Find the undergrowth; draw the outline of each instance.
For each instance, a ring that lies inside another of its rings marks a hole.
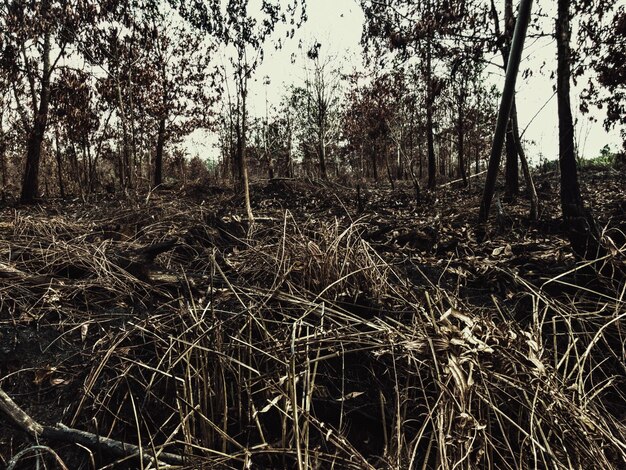
[[[619,283],[600,292],[581,285],[578,294],[554,297],[548,288],[564,281],[555,277],[538,286],[507,270],[529,309],[526,322],[516,322],[494,298],[493,308],[477,308],[434,282],[418,290],[400,264],[390,262],[364,239],[364,221],[334,218],[297,220],[288,210],[249,227],[233,218],[218,229],[205,223],[212,216],[200,205],[191,210],[175,203],[116,213],[121,224],[126,216],[137,224],[133,238],[108,237],[101,223],[85,218],[58,218],[41,225],[41,218],[15,215],[11,245],[2,249],[2,260],[10,260],[19,287],[2,286],[2,315],[37,331],[48,327],[59,333],[45,345],[45,351],[64,351],[54,370],[33,359],[39,383],[65,390],[66,406],[60,421],[141,445],[147,450],[185,454],[189,468],[272,468],[413,469],[624,468],[626,464],[626,408],[624,404],[624,285]],[[119,267],[118,254],[170,236],[179,237],[176,250],[159,255],[158,264],[178,274],[174,283],[141,280]],[[4,370],[3,389],[17,388],[27,380],[23,371]],[[109,463],[119,469],[136,465],[129,461]],[[91,468],[86,458],[73,456],[83,468]]]

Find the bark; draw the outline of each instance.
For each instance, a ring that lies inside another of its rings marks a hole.
[[[399,144],[398,142],[396,151],[397,155],[396,170],[396,177],[399,181],[400,180],[404,179],[404,171],[402,159],[400,143]]]
[[[531,204],[530,215],[531,220],[538,220],[539,214],[539,201],[536,189],[529,167],[527,159],[519,138],[519,133],[516,132],[515,136],[520,159],[527,189],[528,195]],[[514,130],[518,128],[514,125]]]
[[[134,100],[134,94],[132,77],[132,73],[129,73],[128,80],[128,87],[129,109],[130,119],[131,141],[132,158],[130,164],[129,171],[129,175],[132,175],[131,180],[134,181],[135,186],[138,187],[142,178],[141,164],[138,165],[137,158],[138,151],[137,149],[136,124]],[[129,69],[133,65],[129,64]]]
[[[502,149],[515,91],[515,86],[528,25],[532,8],[532,0],[521,0],[519,8],[519,15],[517,20],[507,67],[504,87],[501,100],[489,163],[487,176],[479,214],[479,222],[487,221],[495,189],[496,179],[500,164]]]
[[[514,130],[514,123],[517,119],[517,110],[514,96],[511,108],[508,126],[507,125],[506,148],[505,179],[505,200],[510,201],[514,201],[519,193],[519,178],[518,155],[518,150],[517,145],[520,143],[515,139]],[[505,46],[501,49],[505,66],[506,67],[509,54],[510,54],[510,47],[514,29],[514,23],[513,4],[512,0],[505,0]]]
[[[57,170],[59,189],[61,198],[66,198],[65,189],[62,173],[62,154],[60,146],[59,137],[58,126],[55,130],[56,150],[56,154]]]
[[[121,87],[119,80],[116,80],[117,94],[120,122],[122,129],[122,163],[120,169],[120,178],[123,189],[132,186],[131,173],[130,151],[128,144],[128,128]]]
[[[320,132],[319,139],[319,147],[318,151],[319,155],[320,172],[322,179],[327,179],[326,156],[326,147],[324,134],[325,134],[324,130],[322,125]]]
[[[517,143],[514,136],[513,121],[513,117],[516,113],[515,98],[513,98],[513,102],[511,110],[511,115],[507,126],[506,137],[506,151],[505,174],[505,199],[507,202],[511,202],[515,200],[519,193],[519,180],[518,157],[518,152]]]
[[[157,138],[157,142],[155,158],[154,165],[154,176],[153,187],[157,187],[162,184],[163,154],[165,139],[166,118],[164,116],[160,118]]]
[[[475,150],[475,172],[476,174],[479,173],[480,169],[480,152],[479,147],[480,146],[476,145]]]
[[[459,95],[458,108],[457,135],[458,143],[458,160],[459,174],[463,181],[464,186],[467,187],[468,183],[467,174],[465,164],[465,140],[464,123],[465,117],[464,108],[465,94],[463,89]]]
[[[239,91],[240,95],[241,112],[240,133],[238,145],[238,153],[239,169],[243,188],[246,212],[250,225],[254,222],[254,218],[251,206],[249,187],[249,177],[248,173],[246,149],[247,144],[246,139],[247,125],[246,127],[247,115],[247,77],[240,75]]]
[[[599,231],[595,224],[592,214],[585,208],[578,181],[576,159],[574,143],[574,129],[570,98],[571,58],[570,39],[571,35],[570,14],[570,0],[558,0],[558,9],[556,25],[557,59],[557,93],[559,124],[559,162],[561,177],[561,186],[560,190],[562,214],[564,219],[573,251],[583,258],[594,258],[600,255],[602,249],[599,242]]]
[[[569,0],[558,0],[558,16],[556,24],[557,54],[557,93],[559,124],[559,163],[561,174],[561,202],[563,217],[581,217],[584,213],[584,206],[579,187],[578,181],[574,142],[574,130],[570,99],[570,85],[571,63],[570,38],[571,32],[570,25]]]
[[[374,146],[372,145],[370,148],[370,153],[372,165],[372,175],[375,181],[379,180],[378,179],[377,159],[376,158],[377,156],[376,151]]]
[[[287,177],[292,178],[294,177],[293,165],[292,152],[292,133],[291,128],[290,126],[288,131],[287,152]]]
[[[83,178],[80,170],[80,166],[78,160],[78,151],[75,145],[73,143],[71,147],[71,152],[69,152],[71,163],[73,176],[76,183],[78,187],[78,191],[82,197],[84,195],[84,191]]]
[[[390,184],[392,190],[395,190],[395,186],[392,172],[391,167],[389,163],[389,159],[386,151],[385,154],[385,162],[387,174]]]
[[[27,150],[26,163],[21,194],[21,202],[28,202],[33,200],[38,197],[39,187],[39,173],[42,145],[44,138],[47,124],[50,93],[50,86],[51,64],[50,60],[51,44],[51,34],[48,30],[44,36],[43,50],[42,55],[43,65],[40,94],[39,99],[39,106],[35,115],[34,122],[31,128],[27,144]]]
[[[96,184],[95,166],[91,150],[91,146],[90,142],[86,139],[85,147],[88,167],[87,166],[87,170],[88,192],[91,193],[95,192]]]
[[[6,156],[6,137],[4,132],[3,123],[3,115],[4,114],[0,113],[0,175],[2,179],[2,190],[1,190],[3,201],[5,197],[7,189],[7,179]]]
[[[161,79],[163,86],[162,106],[163,106],[162,114],[159,119],[159,125],[158,129],[157,142],[154,165],[154,170],[153,187],[157,187],[163,183],[163,154],[165,142],[165,138],[167,119],[168,95],[166,69],[163,57],[161,59],[163,63],[161,70]]]
[[[427,81],[426,114],[428,161],[428,189],[434,189],[436,185],[436,159],[434,145],[433,112],[434,93],[432,79],[432,67],[431,46],[430,41],[427,45],[427,56],[426,67]]]
[[[419,179],[416,175],[414,169],[415,164],[415,160],[411,160],[410,167],[409,169],[414,188],[416,204],[419,205],[421,204],[421,189]]]
[[[142,448],[138,446],[87,432],[67,427],[60,423],[53,427],[41,425],[19,407],[4,391],[0,388],[0,410],[7,416],[14,426],[27,434],[35,440],[47,439],[81,445],[96,450],[102,450],[117,457],[140,456],[146,465],[154,464],[158,461],[175,465],[184,465],[184,456],[163,452],[158,453],[157,459],[153,454],[153,449],[149,447]]]

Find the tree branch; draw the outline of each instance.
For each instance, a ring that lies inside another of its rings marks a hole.
[[[63,442],[79,444],[94,449],[101,449],[116,457],[131,457],[143,455],[144,462],[154,464],[157,460],[172,465],[182,465],[185,459],[182,455],[157,451],[156,456],[150,455],[153,451],[147,448],[143,449],[136,445],[104,437],[91,433],[71,428],[59,423],[54,427],[41,425],[25,412],[0,388],[0,410],[7,415],[14,426],[25,432],[34,439],[43,438]]]

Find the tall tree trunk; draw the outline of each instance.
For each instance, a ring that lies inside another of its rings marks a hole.
[[[519,193],[519,181],[518,152],[517,143],[514,134],[514,130],[513,119],[516,114],[515,98],[513,98],[511,113],[507,127],[506,136],[506,151],[505,174],[505,200],[511,202],[515,200]]]
[[[159,126],[158,130],[156,151],[154,165],[154,174],[153,187],[157,187],[162,184],[163,158],[163,153],[165,140],[166,120],[165,115],[159,119]]]
[[[252,213],[249,185],[249,178],[247,161],[246,148],[247,144],[246,140],[247,124],[247,79],[245,76],[241,76],[240,84],[241,104],[241,131],[239,151],[240,153],[240,168],[242,179],[245,204],[249,224],[252,225],[254,221],[253,211]]]
[[[458,140],[458,163],[459,173],[463,181],[464,186],[467,187],[468,183],[465,161],[465,133],[464,129],[465,125],[464,121],[465,117],[464,109],[465,93],[463,89],[462,89],[459,95],[458,104],[457,138]]]
[[[515,86],[528,25],[530,20],[532,5],[532,0],[520,0],[519,12],[507,65],[505,83],[502,95],[490,157],[486,181],[480,208],[479,217],[479,222],[487,222],[489,211],[495,190],[496,179],[500,164],[502,149],[515,91]]]
[[[505,200],[511,202],[515,200],[519,193],[519,180],[518,155],[519,149],[516,147],[521,143],[516,140],[514,130],[514,126],[517,121],[517,109],[514,95],[512,102],[506,138],[505,188]],[[506,67],[510,51],[515,22],[513,10],[513,0],[505,0],[505,40],[504,45],[501,49],[504,65]]]
[[[389,159],[387,150],[386,149],[384,154],[385,156],[384,158],[387,174],[390,184],[392,190],[395,190],[395,185],[393,180],[393,176],[390,164],[389,163]]]
[[[39,107],[34,118],[34,122],[31,128],[27,144],[27,150],[26,163],[21,194],[21,202],[28,202],[38,197],[39,185],[39,173],[42,145],[44,139],[47,123],[50,94],[51,62],[50,64],[51,35],[50,31],[45,31],[42,55],[43,65],[41,83],[41,88],[39,100]]]
[[[0,112],[0,176],[2,180],[1,183],[2,183],[1,188],[2,198],[3,202],[6,196],[7,186],[7,179],[6,156],[6,137],[4,132],[3,123],[3,112]]]
[[[56,151],[57,170],[59,189],[61,198],[66,198],[64,183],[63,179],[62,162],[62,154],[59,139],[58,123],[55,129]]]
[[[120,172],[120,177],[123,189],[126,189],[132,185],[132,181],[131,164],[128,133],[128,127],[121,86],[118,78],[116,82],[120,122],[122,129],[121,143],[122,145],[122,154]]]
[[[421,138],[418,142],[418,149],[419,169],[419,179],[423,179],[423,158],[422,145],[422,141]]]
[[[377,160],[377,155],[374,144],[373,146],[372,144],[370,147],[370,152],[372,167],[372,175],[375,181],[379,180],[378,179]]]
[[[567,218],[584,216],[584,206],[578,182],[574,142],[574,130],[570,99],[570,73],[571,62],[570,39],[571,32],[570,23],[569,0],[558,0],[558,16],[556,24],[557,56],[557,93],[559,124],[559,163],[561,174],[561,202],[563,217]]]
[[[571,59],[570,39],[571,35],[570,14],[570,0],[558,0],[558,11],[556,25],[557,63],[557,93],[559,124],[559,163],[561,176],[560,180],[561,186],[560,190],[562,214],[567,227],[572,249],[580,256],[584,258],[595,257],[599,254],[599,233],[590,211],[586,210],[579,187],[574,142],[574,129],[570,99]]]
[[[475,148],[475,174],[478,174],[480,171],[480,146],[477,144]]]
[[[290,125],[288,130],[287,151],[287,177],[289,178],[293,178],[294,176],[294,172],[292,154],[292,132],[291,127]]]
[[[162,113],[159,120],[159,126],[158,130],[156,151],[154,165],[154,173],[153,184],[155,188],[162,184],[163,180],[163,153],[164,149],[167,118],[168,95],[167,80],[165,61],[161,58],[162,63],[161,72],[161,80],[163,85],[162,106],[163,106]]]
[[[403,136],[402,127],[400,127],[399,135],[396,144],[396,176],[397,180],[402,180],[404,177],[404,168],[402,156],[402,144]]]
[[[433,112],[434,93],[432,79],[432,56],[430,40],[429,40],[427,45],[426,72],[427,78],[426,115],[428,160],[428,189],[434,189],[436,185],[436,159],[434,145]]]
[[[88,192],[91,193],[95,192],[96,181],[95,180],[94,162],[92,156],[91,145],[88,139],[85,139],[85,145],[87,165],[87,171],[86,180],[88,183]]]
[[[513,202],[519,193],[519,179],[518,156],[519,150],[516,146],[520,144],[514,136],[514,126],[517,121],[517,110],[514,95],[510,113],[509,122],[507,126],[506,141],[505,188],[505,200]],[[505,19],[504,30],[504,40],[500,48],[504,68],[506,69],[511,48],[511,43],[514,31],[515,23],[512,0],[505,0],[504,5],[504,15]],[[491,0],[491,9],[497,38],[501,36],[498,16],[494,1],[495,0]]]
[[[323,179],[327,179],[326,158],[326,147],[324,134],[325,134],[323,126],[320,127],[319,144],[318,152],[319,154],[320,174]]]
[[[528,196],[530,199],[531,206],[530,211],[530,216],[531,220],[538,220],[539,214],[539,201],[535,185],[530,171],[528,162],[520,140],[518,125],[516,116],[514,116],[513,127],[517,148],[522,166],[523,173],[525,180]]]
[[[128,81],[129,112],[131,136],[131,152],[132,156],[129,170],[129,174],[132,175],[131,180],[137,189],[139,189],[142,177],[141,164],[138,164],[137,136],[134,100],[134,93],[132,77],[132,73],[129,73]],[[133,65],[129,64],[129,68]]]

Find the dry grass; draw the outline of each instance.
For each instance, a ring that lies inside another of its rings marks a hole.
[[[50,383],[55,390],[65,387],[74,398],[58,421],[155,449],[186,454],[190,468],[389,468],[495,469],[542,468],[624,468],[626,464],[626,427],[624,411],[624,288],[598,295],[553,298],[542,288],[511,275],[532,306],[532,321],[523,327],[497,310],[472,308],[436,285],[418,292],[402,270],[386,261],[362,237],[361,221],[298,219],[287,210],[250,228],[229,219],[234,237],[207,224],[208,211],[201,206],[188,207],[182,202],[147,201],[127,210],[94,217],[95,212],[47,218],[46,214],[15,214],[9,241],[0,247],[0,260],[16,270],[12,278],[1,279],[2,322],[52,328],[60,333],[46,348],[62,347],[76,352],[72,358],[63,357],[50,376],[65,380]],[[179,247],[158,257],[158,265],[177,276],[178,281],[165,285],[140,279],[115,264],[116,254],[173,236],[179,237]],[[0,381],[7,391],[27,383],[26,371],[14,371]],[[117,225],[134,224],[131,236],[105,237],[104,223]],[[117,462],[119,469],[132,464]]]

